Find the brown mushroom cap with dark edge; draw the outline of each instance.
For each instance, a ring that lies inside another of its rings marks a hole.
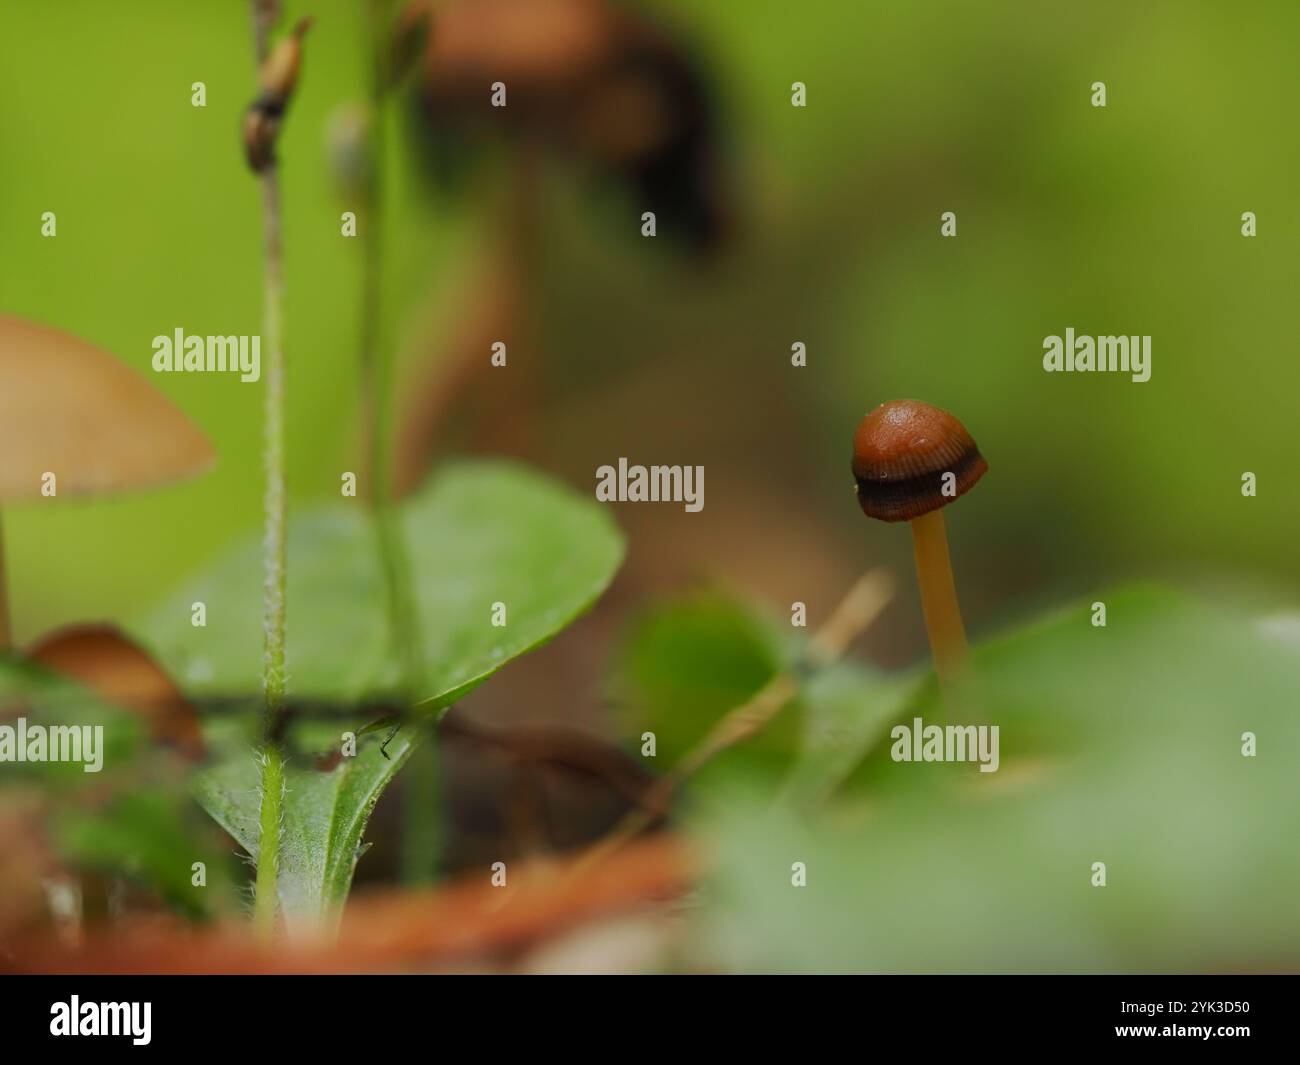
[[[952,414],[917,400],[895,400],[880,405],[865,416],[855,432],[852,466],[860,505],[867,516],[888,522],[911,520],[947,505],[974,486],[989,468],[966,428]],[[955,478],[955,495],[942,494],[943,474],[952,473]]]

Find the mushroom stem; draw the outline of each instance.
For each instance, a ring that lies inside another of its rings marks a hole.
[[[942,510],[934,510],[911,520],[915,560],[924,616],[935,665],[941,683],[947,685],[956,679],[964,668],[968,658],[968,649],[954,584],[944,519]]]
[[[7,591],[7,579],[5,567],[5,556],[2,524],[0,524],[0,653],[7,651],[11,645]]]

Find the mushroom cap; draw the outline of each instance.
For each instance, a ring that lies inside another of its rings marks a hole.
[[[910,520],[947,505],[974,486],[989,468],[966,428],[951,413],[916,400],[895,400],[880,405],[865,416],[855,432],[852,467],[857,486],[858,499],[865,515],[889,522]],[[945,472],[955,476],[955,495],[944,495],[942,491]]]
[[[148,654],[111,625],[83,624],[62,629],[43,637],[30,651],[30,657],[44,666],[93,690],[110,703],[138,715],[156,741],[172,747],[188,759],[199,761],[206,755],[198,716],[193,706],[187,702],[176,684]]]
[[[44,472],[56,473],[58,495],[95,495],[165,484],[199,473],[211,467],[216,455],[202,431],[145,378],[110,355],[70,335],[17,318],[0,315],[0,501],[40,497]]]

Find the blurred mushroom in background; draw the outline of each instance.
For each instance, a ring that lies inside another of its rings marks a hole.
[[[639,211],[654,211],[664,232],[681,237],[694,251],[712,248],[725,235],[726,220],[717,161],[717,132],[713,101],[700,67],[683,44],[646,15],[606,0],[417,0],[406,8],[397,28],[397,52],[414,65],[417,108],[435,167],[445,176],[476,141],[498,137],[512,144],[516,152],[548,149],[617,179],[628,189]]]
[[[215,454],[204,433],[151,383],[112,356],[74,336],[16,317],[0,317],[0,499],[4,502],[70,496],[102,496],[169,483],[203,473],[215,463]],[[2,538],[0,539],[0,653],[10,646]]]
[[[411,80],[419,141],[433,177],[444,186],[461,187],[482,174],[485,157],[507,160],[508,184],[495,206],[496,220],[481,264],[470,270],[465,296],[452,304],[464,310],[452,336],[435,342],[442,351],[406,390],[398,431],[396,482],[399,493],[418,483],[449,412],[489,364],[491,344],[505,342],[512,369],[489,426],[494,450],[526,450],[529,438],[529,395],[536,369],[536,313],[530,302],[536,285],[538,215],[543,162],[553,158],[606,184],[628,207],[624,230],[637,234],[644,212],[654,212],[656,232],[697,259],[719,249],[729,230],[714,97],[698,62],[684,43],[649,15],[606,0],[415,0],[401,12],[394,31],[394,66]]]

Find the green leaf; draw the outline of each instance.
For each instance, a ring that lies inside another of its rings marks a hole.
[[[1001,765],[989,774],[970,764],[893,762],[888,741],[876,744],[848,793],[813,816],[795,804],[774,804],[766,791],[715,794],[696,827],[714,851],[713,905],[700,916],[701,941],[710,964],[751,971],[1171,971],[1290,968],[1300,956],[1300,928],[1293,915],[1300,888],[1300,793],[1293,752],[1300,748],[1300,717],[1294,712],[1300,665],[1295,646],[1242,611],[1199,604],[1169,593],[1138,589],[1106,595],[1108,625],[1094,629],[1087,608],[1073,609],[976,651],[974,683],[964,697],[946,711],[928,682],[899,708],[898,719],[999,725]],[[877,692],[865,687],[858,707],[864,721],[878,714]],[[800,860],[807,866],[807,887],[791,886],[791,865]],[[1258,755],[1243,757],[1242,733],[1258,736]],[[1092,865],[1106,862],[1107,885],[1092,887]]]
[[[332,921],[348,896],[367,821],[384,789],[406,763],[420,736],[417,727],[405,726],[388,742],[386,759],[381,750],[385,736],[372,734],[358,738],[356,756],[342,758],[331,768],[320,769],[287,764],[284,809],[277,886],[283,914],[291,930],[316,927],[321,920]],[[213,767],[199,774],[194,784],[197,800],[256,862],[259,848],[260,756],[245,743],[243,732],[228,720],[210,726],[207,741],[220,752]],[[309,726],[321,738],[320,728]],[[340,725],[336,738],[346,726]]]
[[[408,542],[423,661],[422,707],[436,710],[473,688],[513,658],[545,642],[593,603],[623,558],[622,538],[606,512],[573,492],[508,462],[471,460],[447,468],[422,492],[402,505],[400,521]],[[387,618],[372,524],[360,503],[342,503],[309,511],[290,520],[288,555],[288,653],[291,697],[359,707],[354,733],[365,723],[364,701],[397,688],[398,664],[388,646]],[[261,681],[261,607],[260,544],[250,539],[144,620],[138,631],[190,691],[205,694],[249,693],[249,713],[207,722],[206,732],[215,752],[212,767],[199,775],[195,792],[202,806],[257,860],[260,769],[247,726]],[[383,757],[380,736],[362,736],[356,754],[324,770],[289,764],[277,888],[284,913],[293,926],[331,917],[347,896],[369,813],[414,747],[419,728],[414,722],[397,733]],[[344,723],[296,725],[291,739],[337,750]],[[206,603],[207,627],[190,626],[191,604]],[[493,604],[505,604],[507,625],[492,626]]]
[[[491,676],[509,660],[546,642],[593,605],[612,579],[624,556],[623,538],[608,511],[589,498],[514,464],[498,461],[464,461],[442,472],[427,491],[412,499],[404,513],[420,614],[427,679],[426,703],[445,706]],[[491,608],[496,601],[507,605],[508,625],[492,627]]]
[[[464,461],[447,467],[400,509],[419,616],[424,678],[418,697],[431,710],[447,705],[519,655],[544,643],[590,606],[609,583],[623,556],[622,538],[606,511],[573,491],[506,461]],[[288,543],[287,646],[290,693],[294,696],[350,703],[397,689],[400,668],[390,648],[384,592],[377,563],[373,527],[361,502],[342,502],[305,511],[291,518]],[[191,694],[228,694],[261,690],[261,542],[254,535],[143,619],[133,630]],[[206,603],[206,627],[189,624],[194,602]],[[507,625],[492,626],[492,605],[506,604]]]

